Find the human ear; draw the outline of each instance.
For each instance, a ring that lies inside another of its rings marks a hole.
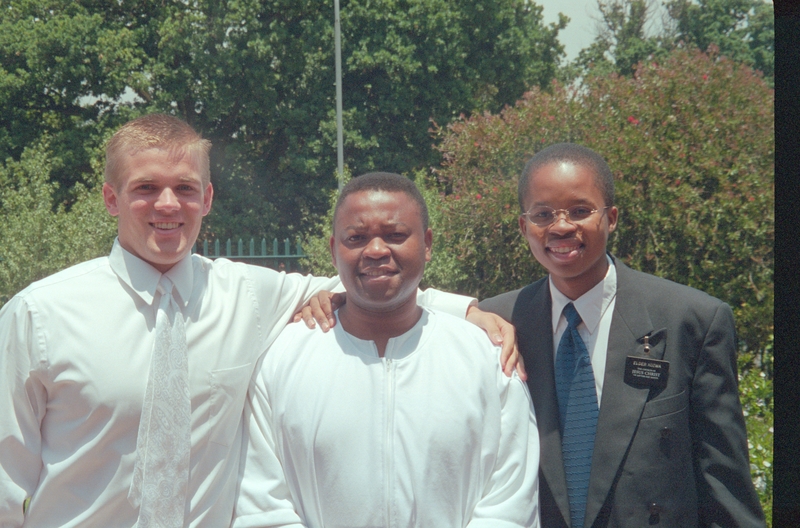
[[[521,214],[518,218],[519,227],[521,231],[523,237],[527,237],[527,222],[525,218]]]
[[[203,215],[201,216],[206,216],[210,211],[213,199],[213,185],[209,182],[206,187],[203,197]]]
[[[424,237],[425,249],[425,262],[430,262],[432,255],[432,229],[428,228],[425,233]]]
[[[107,210],[111,216],[118,216],[119,214],[118,198],[115,190],[112,185],[107,182],[103,184],[102,190],[104,201],[105,206]]]
[[[610,234],[612,232],[616,229],[618,217],[618,210],[616,206],[612,206],[608,209],[607,214],[609,224],[609,228],[608,230]]]

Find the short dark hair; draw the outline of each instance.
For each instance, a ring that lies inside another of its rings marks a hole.
[[[522,213],[526,212],[524,202],[529,186],[530,177],[537,170],[544,166],[554,162],[570,162],[578,166],[588,167],[594,172],[596,184],[603,196],[606,206],[614,206],[614,180],[612,172],[605,160],[593,150],[584,146],[572,143],[558,143],[549,146],[535,154],[526,164],[520,176],[518,187],[518,197],[520,209]]]
[[[334,215],[334,223],[341,205],[348,195],[363,191],[373,191],[400,192],[407,195],[418,204],[423,224],[423,230],[427,230],[429,225],[429,216],[427,206],[423,197],[413,181],[399,174],[384,172],[371,172],[351,179],[343,188],[340,193],[335,206]]]

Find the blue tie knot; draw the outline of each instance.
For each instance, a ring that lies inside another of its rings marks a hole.
[[[568,327],[576,328],[580,324],[582,320],[580,316],[572,303],[568,303],[564,308],[563,313],[568,322]]]

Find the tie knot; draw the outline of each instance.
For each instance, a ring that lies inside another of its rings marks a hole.
[[[166,275],[162,275],[162,276],[157,287],[158,292],[163,295],[172,293],[173,283]]]
[[[568,303],[564,308],[563,313],[568,322],[568,326],[576,328],[580,324],[582,320],[580,316],[572,303]]]

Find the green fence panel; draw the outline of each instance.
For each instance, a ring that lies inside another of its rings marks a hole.
[[[233,243],[229,237],[225,242],[225,252],[220,251],[220,240],[216,238],[212,241],[204,240],[195,244],[192,249],[193,253],[200,254],[211,259],[221,258],[269,267],[281,271],[301,271],[298,261],[306,256],[302,249],[299,238],[294,243],[296,253],[292,254],[292,244],[289,238],[283,239],[283,253],[279,253],[279,241],[276,237],[272,241],[272,253],[267,252],[268,246],[266,238],[262,238],[259,245],[261,250],[256,253],[256,239],[251,237],[247,243],[248,251],[245,253],[245,239],[239,237],[236,246],[236,251],[233,251]]]

